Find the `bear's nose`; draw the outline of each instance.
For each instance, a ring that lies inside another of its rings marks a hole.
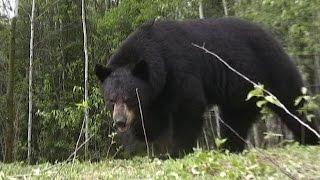
[[[124,128],[126,125],[126,118],[122,117],[118,117],[114,119],[114,127],[119,128]]]

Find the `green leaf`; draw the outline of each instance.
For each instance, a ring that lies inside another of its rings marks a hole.
[[[76,106],[79,108],[88,108],[89,106],[87,101],[82,101],[82,103],[76,103]]]
[[[215,138],[215,144],[218,149],[228,140],[226,139]]]
[[[307,121],[311,122],[314,117],[315,119],[315,115],[311,114],[308,114],[306,117]]]
[[[301,90],[301,91],[304,96],[307,92],[307,88],[306,87],[302,87]]]
[[[263,100],[259,101],[256,102],[257,107],[261,108],[261,107],[267,103],[269,101]]]
[[[265,97],[265,99],[269,102],[278,106],[280,106],[281,105],[279,100],[274,96],[269,96],[271,95]]]
[[[250,100],[252,97],[263,97],[263,92],[264,86],[262,85],[257,85],[259,86],[255,86],[254,89],[249,92],[247,96],[246,101]]]
[[[319,110],[320,107],[319,106],[316,102],[312,101],[311,101],[304,107],[308,110],[313,111]]]
[[[297,106],[299,103],[300,105],[301,100],[302,102],[303,97],[301,96],[299,96],[299,97],[295,99],[295,101],[294,105]]]

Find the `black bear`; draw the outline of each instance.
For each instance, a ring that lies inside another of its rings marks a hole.
[[[231,66],[254,81],[262,84],[270,91],[292,112],[297,114],[297,109],[294,105],[295,98],[301,94],[302,80],[296,68],[280,45],[271,35],[255,24],[233,18],[221,18],[219,19],[195,20],[182,22],[172,21],[157,21],[144,24],[131,34],[109,60],[107,66],[97,65],[95,69],[96,75],[102,83],[104,98],[108,108],[113,112],[114,124],[119,132],[128,133],[140,141],[144,141],[146,136],[149,142],[157,141],[161,137],[167,137],[164,146],[169,148],[169,153],[174,155],[180,152],[190,152],[195,143],[203,124],[203,114],[207,106],[216,104],[219,108],[222,119],[245,139],[249,129],[260,112],[254,101],[246,101],[246,96],[253,86],[241,77],[230,70],[213,56],[194,46],[192,44],[204,45],[209,50],[215,53],[225,60]],[[301,133],[304,128],[295,120],[278,107],[270,105],[271,109],[278,114],[294,135],[296,140],[308,144],[316,144],[319,140],[315,134],[305,128],[303,141]],[[230,129],[222,125],[222,136],[227,139],[226,148],[232,151],[241,151],[246,145]],[[142,124],[139,106],[141,106],[144,128]],[[164,135],[170,132],[170,137]]]

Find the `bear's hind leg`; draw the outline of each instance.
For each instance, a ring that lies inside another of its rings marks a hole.
[[[270,106],[270,107],[275,113],[279,115],[281,119],[292,132],[294,135],[294,139],[302,144],[314,145],[319,144],[320,140],[315,134],[298,122],[298,121],[288,114],[282,109],[274,105]],[[301,115],[297,112],[296,108],[289,108],[289,111],[296,115],[300,120],[302,120],[312,128],[316,130],[315,125],[310,122],[303,120],[305,119],[303,115]]]
[[[221,119],[222,119],[224,123],[220,123],[221,130],[221,134],[222,138],[226,138],[227,140],[223,146],[223,148],[230,150],[232,152],[241,152],[245,147],[245,142],[242,140],[246,140],[248,133],[248,132],[255,120],[258,114],[258,112],[255,108],[249,109],[241,109],[225,107],[219,107],[221,115]]]

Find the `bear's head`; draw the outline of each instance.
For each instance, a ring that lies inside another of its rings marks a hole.
[[[105,67],[101,65],[96,65],[95,70],[96,75],[102,84],[102,88],[104,99],[106,103],[108,109],[111,110],[114,122],[113,123],[119,132],[125,132],[136,123],[140,122],[141,124],[140,107],[147,110],[151,102],[154,91],[150,79],[149,68],[147,62],[143,60],[138,61],[138,62],[125,65],[115,68],[109,67]]]

